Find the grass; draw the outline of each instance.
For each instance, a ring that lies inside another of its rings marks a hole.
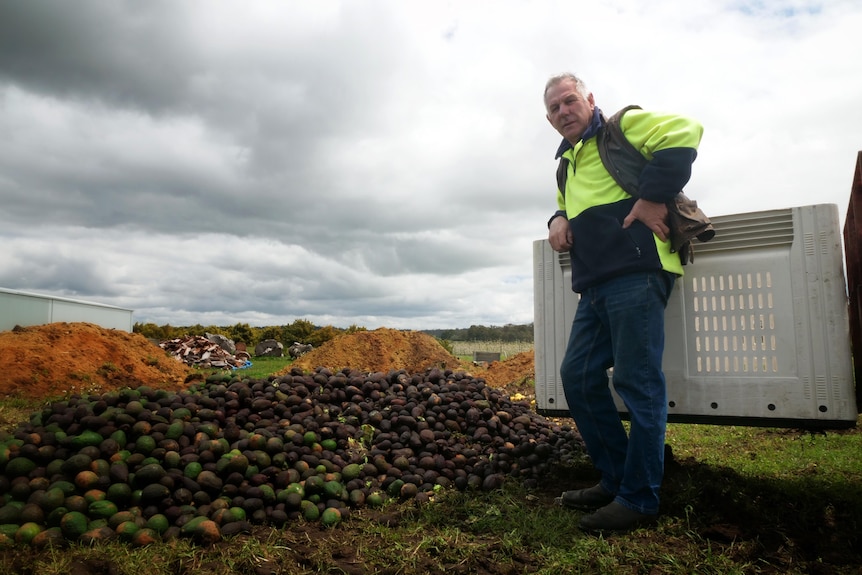
[[[41,402],[36,402],[18,397],[8,397],[0,400],[0,431],[6,431],[11,432],[19,422],[23,422],[29,420],[31,414],[41,408]]]
[[[617,574],[862,574],[862,460],[862,435],[859,424],[852,430],[818,433],[782,429],[670,424],[666,441],[673,451],[662,492],[664,510],[656,527],[619,535],[589,536],[576,527],[581,514],[555,506],[552,499],[565,487],[592,484],[596,474],[587,462],[578,463],[547,478],[547,484],[531,491],[513,480],[494,492],[441,491],[431,504],[393,503],[379,510],[360,508],[336,529],[324,529],[317,523],[295,522],[280,530],[263,527],[207,548],[182,540],[142,548],[111,542],[39,550],[19,547],[0,550],[0,574],[115,574],[119,575],[278,574],[340,573],[509,575],[518,573]],[[27,419],[32,406],[19,399],[0,401],[0,424]],[[250,378],[266,377],[289,364],[289,358],[259,358],[246,372]]]
[[[796,430],[741,427],[718,427],[671,424],[668,429],[668,442],[678,457],[693,457],[704,463],[731,467],[742,475],[749,476],[769,475],[779,479],[797,479],[801,476],[816,475],[820,469],[825,467],[830,475],[858,476],[860,469],[860,460],[846,456],[859,446],[859,434],[836,432],[801,432]]]
[[[270,375],[279,372],[292,363],[290,356],[274,357],[267,357],[263,356],[252,358],[250,367],[244,368],[236,371],[244,378],[257,379],[267,378]]]

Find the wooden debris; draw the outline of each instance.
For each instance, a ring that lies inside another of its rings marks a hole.
[[[164,349],[179,361],[183,362],[193,367],[228,369],[238,369],[248,367],[250,363],[248,354],[244,352],[233,355],[218,344],[202,336],[190,336],[183,338],[177,338],[161,342],[159,346]]]

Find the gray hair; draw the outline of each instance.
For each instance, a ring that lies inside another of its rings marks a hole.
[[[577,92],[585,99],[587,99],[589,92],[583,80],[571,73],[566,72],[561,74],[556,75],[550,78],[546,83],[543,95],[543,99],[546,99],[548,91],[553,87],[564,81],[572,81],[575,85]]]

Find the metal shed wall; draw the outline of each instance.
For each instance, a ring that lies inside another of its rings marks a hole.
[[[12,330],[16,325],[23,327],[59,322],[87,322],[109,329],[115,329],[131,332],[133,328],[132,310],[90,302],[23,292],[0,288],[0,331]]]

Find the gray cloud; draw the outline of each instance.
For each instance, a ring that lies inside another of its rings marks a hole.
[[[0,286],[93,300],[134,309],[136,322],[275,325],[303,317],[321,324],[426,328],[531,322],[532,318],[532,241],[543,237],[554,205],[553,154],[559,138],[545,121],[540,92],[547,76],[568,69],[582,74],[606,111],[631,103],[692,114],[707,128],[689,189],[709,214],[720,214],[826,202],[846,206],[861,117],[862,73],[845,51],[862,23],[858,2],[800,3],[790,12],[783,2],[701,4],[627,0],[584,6],[554,0],[541,8],[514,0],[447,5],[392,2],[165,2],[31,0],[0,3],[0,255]],[[610,44],[595,21],[612,24],[618,39]]]

